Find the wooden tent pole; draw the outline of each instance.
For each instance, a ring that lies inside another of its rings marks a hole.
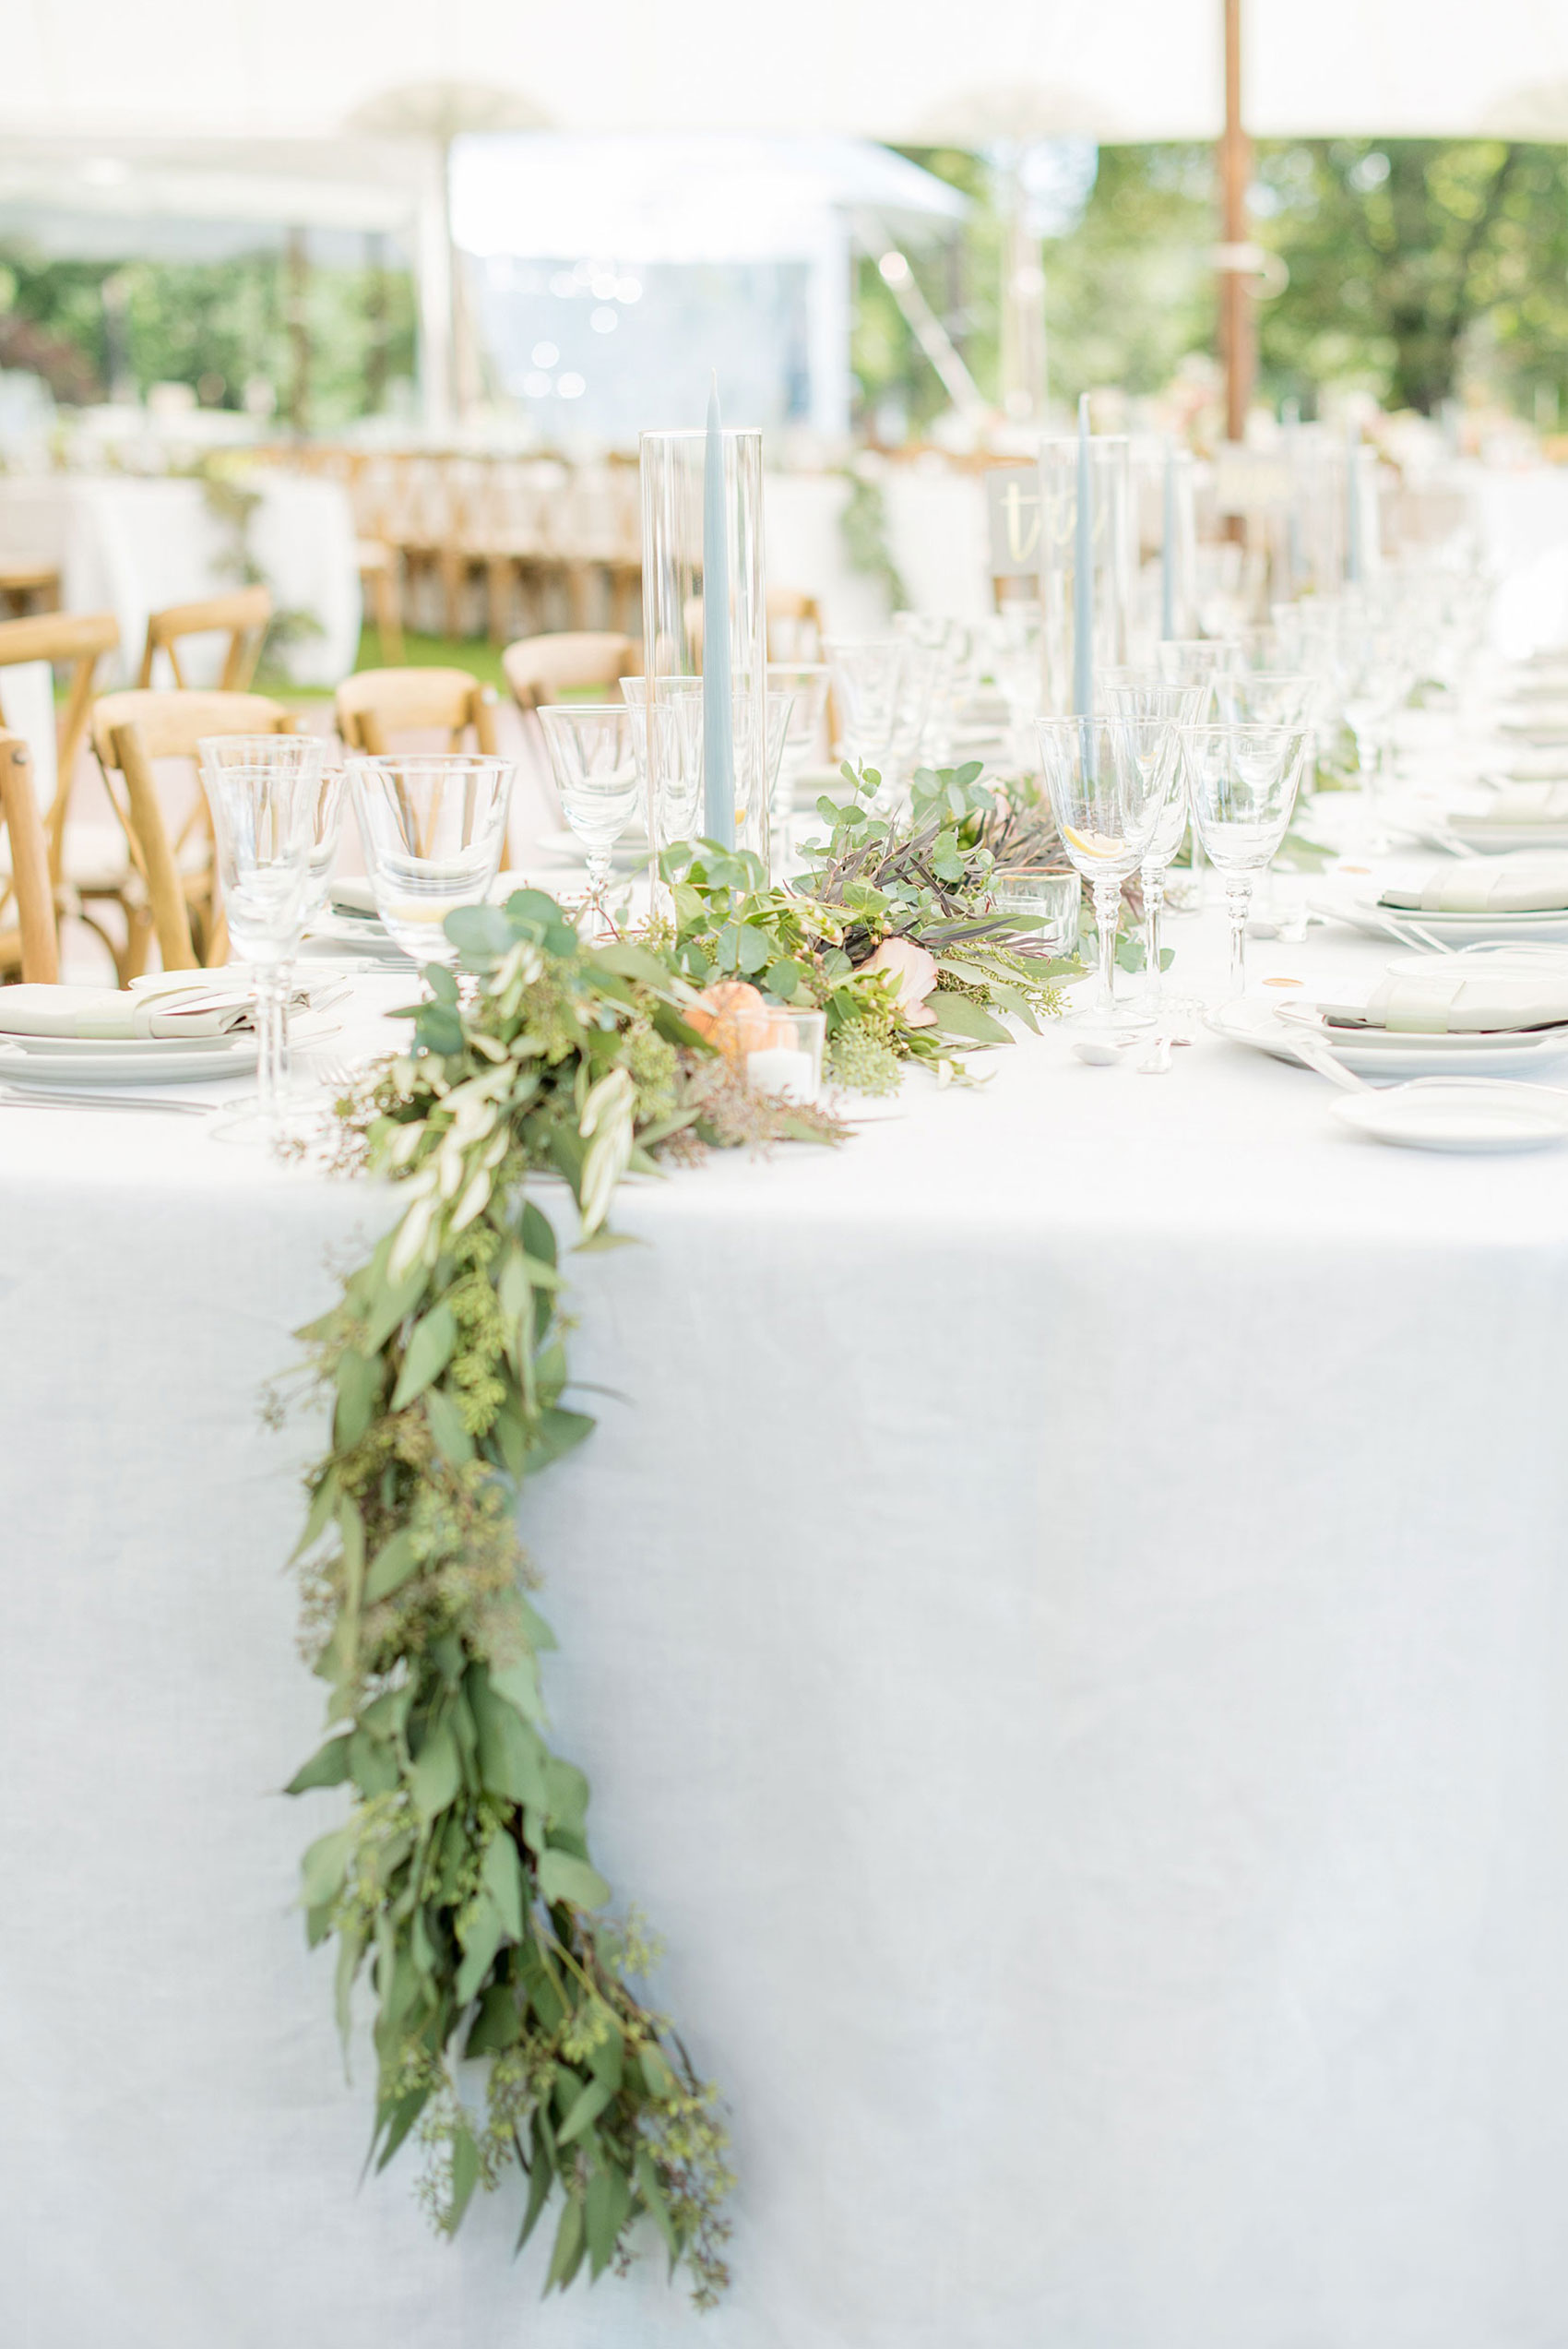
[[[1227,438],[1234,443],[1243,439],[1256,363],[1255,320],[1245,271],[1235,265],[1240,250],[1250,242],[1245,199],[1252,174],[1251,143],[1242,122],[1241,0],[1224,0],[1225,127],[1220,148],[1223,244],[1228,264],[1220,271],[1220,342],[1225,372]]]

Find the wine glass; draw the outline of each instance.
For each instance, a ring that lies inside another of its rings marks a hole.
[[[1118,1017],[1114,988],[1115,946],[1123,884],[1144,857],[1171,787],[1171,764],[1141,762],[1131,727],[1123,720],[1099,716],[1038,719],[1037,732],[1047,786],[1059,831],[1073,865],[1091,885],[1099,939],[1099,977],[1091,1015],[1106,1021]]]
[[[624,704],[549,706],[539,710],[563,807],[568,825],[584,848],[589,883],[584,909],[598,912],[601,935],[615,934],[605,899],[615,846],[636,812],[639,795],[639,762],[632,710]]]
[[[1241,668],[1245,658],[1242,647],[1230,638],[1162,639],[1156,648],[1159,674],[1168,685],[1210,686],[1219,674]]]
[[[1193,820],[1224,884],[1230,927],[1229,988],[1233,996],[1244,996],[1246,981],[1246,931],[1255,877],[1277,852],[1288,827],[1313,737],[1306,727],[1222,725],[1190,725],[1180,730],[1182,769]]]
[[[1146,959],[1144,1008],[1146,1019],[1158,1021],[1162,1001],[1161,929],[1166,874],[1187,829],[1186,801],[1178,778],[1179,728],[1200,721],[1211,688],[1202,684],[1170,685],[1142,672],[1112,669],[1102,674],[1101,692],[1109,713],[1127,724],[1134,756],[1151,768],[1163,767],[1165,795],[1162,811],[1140,863],[1140,883],[1144,900]]]
[[[907,638],[861,641],[830,639],[824,643],[843,739],[840,754],[849,760],[875,769],[884,779],[878,799],[885,810],[891,806],[899,780],[919,756],[942,655]]]
[[[796,780],[819,745],[831,674],[826,663],[770,663],[766,667],[767,690],[791,695],[793,702],[779,757],[772,805],[772,823],[784,836],[791,815]]]
[[[1212,681],[1219,722],[1235,725],[1299,727],[1310,723],[1322,689],[1318,677],[1263,671],[1239,670],[1220,674]]]
[[[251,973],[257,1042],[257,1087],[255,1103],[211,1129],[225,1139],[275,1141],[283,1132],[283,1103],[288,1083],[287,1006],[292,964],[303,933],[313,880],[312,863],[324,794],[338,802],[341,778],[322,779],[324,743],[319,736],[271,735],[206,737],[198,742],[199,772],[210,814],[230,939]]]
[[[445,918],[457,908],[484,901],[499,869],[516,763],[495,757],[456,754],[424,754],[357,758],[350,770],[371,892],[379,919],[396,945],[417,961],[456,968],[460,949],[445,935]]]

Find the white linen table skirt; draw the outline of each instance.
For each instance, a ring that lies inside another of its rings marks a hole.
[[[576,1368],[629,1396],[525,1501],[525,1530],[563,1646],[547,1669],[559,1744],[590,1772],[596,1856],[668,1941],[659,1994],[731,2101],[740,2174],[731,2299],[699,2321],[655,2260],[542,2307],[534,2249],[514,2267],[515,2189],[477,2210],[452,2247],[427,2236],[405,2164],[359,2188],[373,2080],[364,2046],[346,2085],[331,2024],[330,1956],[303,1950],[294,1866],[341,1799],[276,1793],[318,1738],[320,1691],[296,1656],[289,1554],[313,1428],[264,1429],[256,1395],[388,1199],[222,1150],[183,1119],[105,1121],[7,1111],[0,1136],[0,2338],[25,2349],[1561,2349],[1568,2299],[1568,1198],[1562,1153],[1487,1162],[1384,1151],[1342,1130],[1316,1078],[1206,1038],[1160,1083],[1082,1067],[1057,1033],[992,1060],[978,1091],[917,1091],[843,1151],[726,1159],[628,1197],[618,1220],[648,1246],[573,1260]],[[1349,937],[1255,950],[1258,967],[1362,984],[1387,952]]]

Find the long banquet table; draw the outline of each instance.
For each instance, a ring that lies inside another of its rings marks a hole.
[[[978,1091],[916,1086],[842,1151],[726,1158],[627,1195],[619,1221],[648,1245],[576,1262],[578,1371],[616,1389],[592,1441],[527,1496],[524,1524],[562,1644],[548,1676],[559,1742],[590,1771],[600,1862],[667,1938],[659,1993],[730,2100],[741,2176],[730,2301],[698,2320],[656,2260],[540,2307],[540,2261],[510,2262],[516,2190],[479,2208],[451,2247],[427,2234],[404,2164],[361,2188],[372,2074],[362,2044],[346,2083],[331,2020],[330,1957],[304,1950],[293,1871],[340,1798],[276,1793],[317,1738],[320,1690],[297,1658],[288,1556],[313,1428],[267,1429],[256,1397],[389,1198],[211,1143],[195,1121],[6,1111],[0,1130],[0,1841],[6,1896],[0,1946],[0,2331],[9,2349],[1558,2349],[1568,2296],[1568,1164],[1561,1151],[1490,1161],[1382,1150],[1339,1127],[1319,1079],[1206,1036],[1161,1080],[1084,1067],[1057,1031],[991,1059]],[[1254,949],[1259,972],[1364,984],[1388,949],[1330,931]],[[1179,976],[1218,968],[1211,918],[1173,932]]]

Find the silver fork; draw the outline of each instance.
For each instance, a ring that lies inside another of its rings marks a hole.
[[[209,1116],[220,1104],[174,1100],[127,1091],[123,1095],[29,1087],[25,1090],[7,1088],[0,1091],[0,1108],[68,1109],[184,1115],[199,1118]]]

